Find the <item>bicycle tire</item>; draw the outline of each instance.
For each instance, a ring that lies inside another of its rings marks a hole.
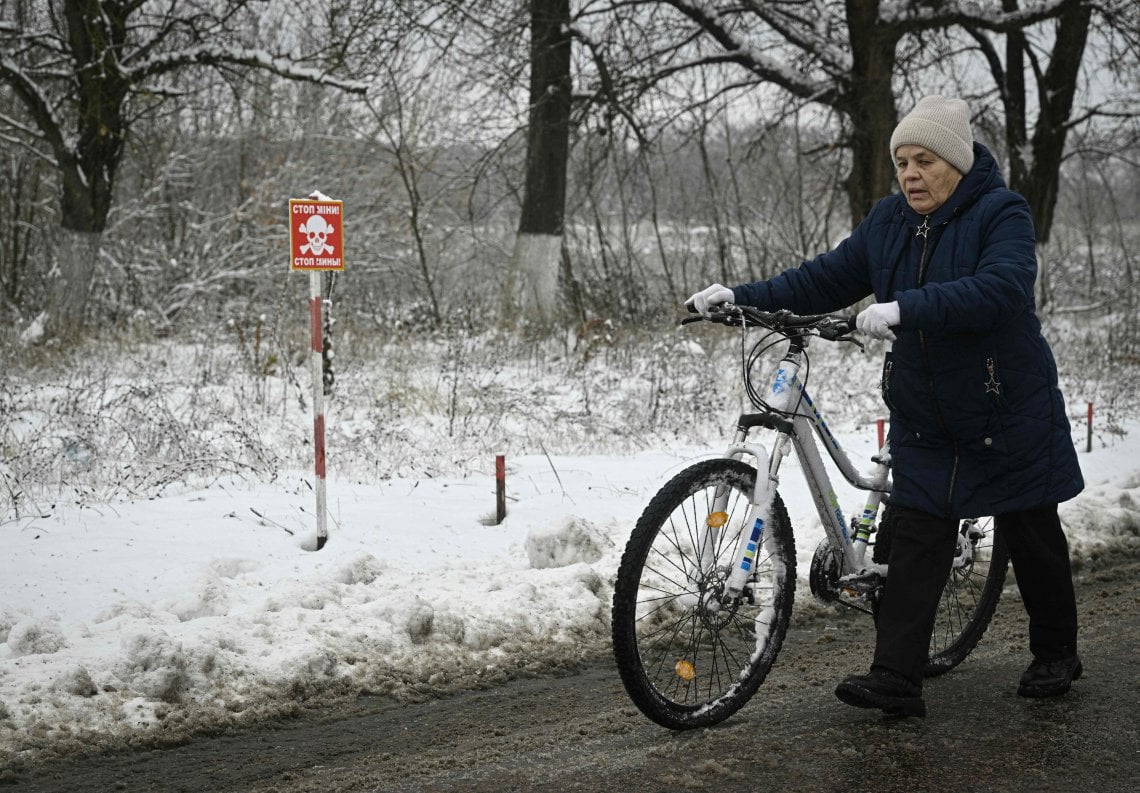
[[[968,561],[963,560],[961,548],[941,597],[924,674],[928,677],[940,675],[952,669],[963,661],[976,646],[986,631],[995,611],[1003,589],[1009,561],[1009,552],[1002,538],[995,532],[992,518],[981,518],[976,523],[981,535],[973,545],[972,558]],[[969,521],[963,521],[960,534],[965,539]]]
[[[624,551],[616,579],[612,611],[613,651],[623,685],[634,704],[655,723],[678,731],[722,722],[746,704],[766,677],[783,642],[791,614],[796,582],[794,538],[785,506],[776,494],[746,595],[730,608],[710,609],[711,597],[733,564],[737,537],[747,516],[757,470],[738,460],[719,459],[700,462],[675,475],[651,500],[637,522]],[[697,531],[709,518],[718,486],[730,487],[726,520],[713,549],[715,563],[702,572],[697,557]]]

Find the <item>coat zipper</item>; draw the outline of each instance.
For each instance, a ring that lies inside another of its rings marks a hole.
[[[924,330],[919,329],[918,334],[931,400],[937,420],[945,435],[949,438],[951,434],[938,407],[935,388]],[[960,452],[958,442],[953,440],[954,459],[947,491],[946,515],[952,514],[953,498],[959,464]],[[929,222],[930,216],[925,216],[923,224],[927,229],[927,233],[921,235],[923,240],[918,277],[918,285],[921,289],[924,284],[925,280],[929,239]]]
[[[893,359],[888,358],[885,363],[882,377],[881,388],[884,402],[890,410],[893,410],[890,394],[890,381],[893,365]]]

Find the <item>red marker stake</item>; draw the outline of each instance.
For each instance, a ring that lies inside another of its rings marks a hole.
[[[496,525],[501,524],[505,517],[506,513],[505,482],[505,456],[501,454],[496,456]]]

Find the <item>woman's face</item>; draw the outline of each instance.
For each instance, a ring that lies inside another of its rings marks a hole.
[[[895,155],[895,159],[898,182],[909,205],[917,212],[924,215],[930,215],[950,197],[963,177],[962,173],[949,163],[924,147],[913,145],[898,146]]]

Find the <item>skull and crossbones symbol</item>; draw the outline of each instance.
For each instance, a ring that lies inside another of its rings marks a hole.
[[[308,242],[300,247],[301,253],[309,253],[320,256],[327,248],[329,254],[335,254],[334,246],[327,242],[328,236],[334,231],[334,227],[330,224],[320,215],[313,215],[306,223],[302,222],[299,227],[299,231],[305,234]]]

